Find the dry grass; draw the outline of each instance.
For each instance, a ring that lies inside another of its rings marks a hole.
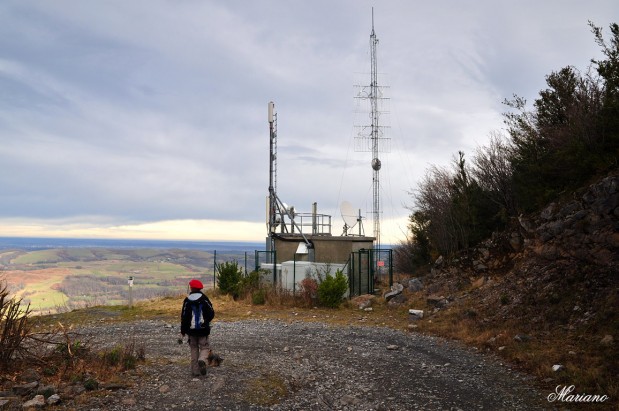
[[[248,383],[243,392],[243,400],[250,404],[260,406],[270,406],[278,403],[283,398],[287,396],[288,388],[285,380],[279,375],[272,373],[264,373],[259,376],[248,381]]]
[[[567,330],[563,328],[551,330],[532,330],[519,319],[512,318],[501,321],[488,321],[483,314],[477,311],[479,307],[472,298],[453,302],[448,307],[433,313],[434,307],[429,306],[422,292],[413,294],[410,298],[410,308],[423,309],[426,314],[423,320],[416,322],[416,331],[459,341],[478,348],[482,351],[494,353],[516,368],[537,377],[541,388],[553,392],[557,385],[575,385],[581,393],[605,394],[615,401],[619,396],[618,378],[617,374],[619,353],[615,344],[605,346],[600,343],[599,332],[583,329]],[[552,367],[556,364],[561,364],[566,368],[561,372],[553,372]],[[525,335],[524,341],[518,341],[516,335]],[[600,334],[614,334],[610,329]]]

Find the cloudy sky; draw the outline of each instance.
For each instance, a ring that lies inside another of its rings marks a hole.
[[[333,234],[341,234],[340,204],[345,200],[363,212],[366,233],[371,235],[372,179],[370,153],[355,151],[356,126],[367,125],[367,115],[355,100],[356,86],[369,84],[369,41],[372,7],[378,44],[378,69],[387,101],[382,119],[391,149],[381,154],[382,240],[389,244],[404,239],[409,206],[415,206],[409,194],[430,164],[445,165],[459,149],[469,153],[487,141],[489,133],[502,128],[503,99],[516,93],[531,102],[545,85],[544,76],[569,64],[585,72],[591,58],[601,57],[587,23],[588,19],[605,29],[619,18],[619,3],[615,0],[432,1],[312,1],[76,0],[66,1],[2,0],[0,8],[0,236],[46,236],[263,241],[265,234],[265,199],[268,194],[269,140],[266,104],[273,100],[278,114],[278,196],[301,212],[311,212],[311,203],[318,202],[318,212],[333,215]]]

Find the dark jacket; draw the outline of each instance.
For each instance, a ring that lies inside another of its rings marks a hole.
[[[193,336],[208,336],[210,333],[210,322],[214,317],[214,311],[211,303],[207,296],[200,292],[192,292],[189,296],[184,299],[181,314],[181,333]]]

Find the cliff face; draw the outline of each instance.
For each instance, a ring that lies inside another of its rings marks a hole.
[[[566,331],[570,334],[584,334],[595,341],[610,335],[617,339],[619,295],[619,176],[610,176],[574,195],[573,200],[561,203],[552,203],[539,214],[519,217],[506,232],[495,235],[477,248],[449,262],[439,258],[431,272],[424,280],[427,294],[449,294],[448,300],[467,300],[475,311],[475,316],[486,322],[509,322],[519,328],[519,332],[544,335],[554,331]]]

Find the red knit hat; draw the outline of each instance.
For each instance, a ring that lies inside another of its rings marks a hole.
[[[202,282],[196,279],[192,279],[189,283],[189,287],[193,289],[202,289],[204,288]]]

